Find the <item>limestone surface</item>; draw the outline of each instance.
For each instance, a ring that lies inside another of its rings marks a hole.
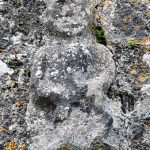
[[[150,0],[48,0],[0,0],[0,149],[9,150],[150,150],[150,32]]]

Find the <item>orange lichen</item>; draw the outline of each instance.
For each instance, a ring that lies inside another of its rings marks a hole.
[[[5,150],[17,150],[17,144],[15,142],[11,141],[7,143],[4,149]]]
[[[5,128],[0,128],[0,133],[2,133],[7,134],[8,132],[9,131]]]
[[[144,82],[149,76],[150,78],[150,72],[145,72],[147,73],[143,73],[143,74],[139,76],[139,80],[140,82]]]
[[[127,15],[129,16],[125,16],[123,20],[126,24],[127,23],[131,21],[133,17],[131,16],[133,15]]]
[[[150,43],[150,37],[146,37],[144,38],[139,40],[139,44],[144,45],[149,45]]]
[[[17,108],[20,108],[21,106],[21,102],[18,100],[17,100],[15,105],[16,105]]]
[[[25,150],[26,146],[25,142],[24,144],[23,142],[20,147],[21,147],[21,150]]]

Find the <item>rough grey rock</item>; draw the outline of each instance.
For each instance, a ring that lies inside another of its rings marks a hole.
[[[145,150],[150,149],[150,101],[150,72],[149,60],[150,40],[150,28],[149,24],[150,16],[150,4],[148,0],[61,0],[0,0],[0,57],[2,62],[7,63],[8,67],[14,70],[12,74],[1,74],[0,95],[0,149],[11,149],[15,145],[19,149],[43,149],[96,150]],[[97,43],[96,37],[105,40],[102,45]],[[95,28],[101,31],[101,38]],[[0,67],[0,72],[4,71]]]
[[[141,39],[147,37],[149,37],[149,29],[150,31],[149,22],[149,13],[148,15],[149,9],[149,2],[146,0],[141,1],[139,0],[128,0],[130,1],[122,0],[111,0],[113,1],[107,0],[99,0],[101,1],[97,1],[98,8],[97,6],[98,12],[97,10],[98,15],[101,19],[100,22],[103,27],[104,29],[105,27],[108,37],[108,42],[113,43],[121,43],[125,44],[127,42],[131,40],[137,39]]]

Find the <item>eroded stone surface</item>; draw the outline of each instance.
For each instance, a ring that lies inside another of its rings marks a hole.
[[[35,91],[36,100],[37,99],[41,97],[48,99],[53,102],[58,102],[60,103],[66,101],[66,103],[80,102],[80,99],[86,99],[87,102],[93,94],[93,97],[101,97],[102,93],[100,91],[107,90],[114,76],[114,63],[112,59],[111,60],[112,55],[107,48],[101,45],[96,45],[90,40],[92,37],[87,35],[87,40],[84,36],[75,38],[71,41],[62,40],[61,42],[54,40],[50,41],[51,45],[47,44],[47,47],[43,46],[36,54],[32,71],[32,76],[31,85]]]
[[[10,74],[1,75],[0,96],[0,149],[7,147],[10,143],[19,149],[66,149],[77,150],[86,149],[91,150],[99,149],[144,150],[150,148],[149,141],[150,128],[149,107],[149,81],[149,61],[150,39],[149,34],[150,28],[149,23],[150,17],[149,4],[149,0],[81,0],[10,0],[12,1],[0,0],[0,57],[2,61],[7,63],[9,68],[13,68],[14,72]],[[97,44],[93,32],[94,26],[105,30],[106,39],[105,46]]]
[[[115,74],[115,67],[111,52],[104,46],[96,43],[94,38],[88,26],[89,22],[87,12],[85,11],[86,5],[79,2],[75,1],[71,3],[66,1],[64,4],[57,3],[53,5],[62,7],[61,13],[58,15],[65,15],[62,17],[57,19],[53,16],[48,17],[54,17],[51,21],[54,20],[54,29],[56,32],[56,36],[51,36],[41,48],[36,53],[34,59],[31,76],[31,96],[32,106],[28,105],[27,118],[32,118],[34,112],[42,112],[47,116],[40,118],[41,116],[38,117],[33,126],[38,122],[42,120],[42,124],[49,126],[52,129],[43,129],[39,126],[32,128],[32,126],[29,119],[27,119],[28,129],[38,133],[36,136],[31,138],[34,143],[30,145],[30,149],[38,149],[42,148],[47,149],[56,149],[65,144],[72,144],[81,148],[88,148],[93,140],[98,136],[103,137],[107,137],[108,131],[112,127],[113,119],[103,108],[102,104],[107,98],[106,94]],[[52,108],[46,111],[40,103],[50,103]],[[47,133],[44,138],[42,135],[42,131]],[[74,7],[70,7],[74,5],[78,12],[74,12]],[[66,15],[66,11],[68,14],[70,10],[73,14]],[[62,36],[57,34],[61,32],[61,34],[66,33]],[[84,15],[86,19],[82,18]],[[75,22],[76,26],[73,26]],[[43,110],[40,110],[41,106]],[[44,141],[45,145],[42,144]],[[63,23],[68,21],[68,23]],[[68,36],[73,36],[69,38]]]

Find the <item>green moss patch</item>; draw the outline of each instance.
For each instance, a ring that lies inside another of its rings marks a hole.
[[[100,27],[95,27],[94,29],[94,33],[96,37],[97,42],[106,46],[107,45],[105,33],[104,29],[103,29]]]
[[[23,65],[23,63],[19,61],[15,60],[10,60],[12,61],[8,61],[7,64],[9,67],[9,68],[16,69],[22,65]]]
[[[138,46],[137,45],[135,41],[130,41],[128,46],[129,46],[130,49],[134,49]]]

